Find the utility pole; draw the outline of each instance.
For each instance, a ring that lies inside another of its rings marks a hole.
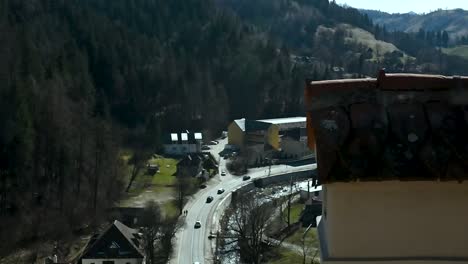
[[[290,179],[290,189],[288,197],[288,209],[287,207],[288,211],[287,222],[288,227],[290,226],[290,222],[291,206],[292,193],[293,179],[291,174]]]
[[[306,236],[312,226],[312,224],[310,224],[305,231],[302,236],[302,242],[303,258],[303,264],[306,264],[306,258],[308,251],[307,253],[306,246]],[[311,262],[312,263],[313,263],[315,256],[314,257]]]

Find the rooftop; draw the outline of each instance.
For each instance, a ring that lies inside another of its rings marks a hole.
[[[433,75],[405,74],[387,74],[381,70],[377,79],[335,80],[331,81],[307,82],[306,93],[306,105],[309,118],[309,138],[315,138],[319,176],[322,182],[339,181],[400,179],[405,180],[462,180],[468,178],[468,115],[468,78]]]
[[[257,131],[264,130],[268,129],[268,128],[270,124],[265,122],[261,122],[260,120],[248,120],[244,118],[235,120],[234,121],[242,131],[252,132]]]
[[[79,258],[86,259],[104,259],[108,258],[113,259],[143,258],[144,256],[140,243],[140,236],[137,231],[126,226],[119,221],[115,220],[102,234],[93,236]]]
[[[258,121],[273,124],[282,124],[291,123],[306,122],[306,117],[290,117],[286,118],[280,118],[270,119],[256,120]]]
[[[195,144],[197,140],[202,140],[202,133],[196,132],[197,133],[192,133],[188,131],[185,132],[177,133],[174,132],[164,137],[164,143],[167,144],[171,144],[186,143]]]

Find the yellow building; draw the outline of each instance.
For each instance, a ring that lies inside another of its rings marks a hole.
[[[382,71],[377,79],[348,80],[309,82],[306,89],[309,139],[315,139],[309,146],[316,149],[318,173],[323,190],[323,213],[318,228],[322,263],[331,264],[364,263],[387,264],[443,264],[468,263],[468,181],[468,101],[468,78],[404,74],[386,74]]]
[[[291,117],[289,118],[266,119],[260,120],[248,120],[244,118],[233,121],[228,128],[228,144],[237,146],[242,150],[249,149],[249,152],[256,152],[258,155],[253,155],[255,159],[259,156],[264,156],[267,152],[272,151],[281,152],[282,155],[299,158],[307,155],[311,153],[306,145],[307,138],[306,129],[306,117]]]

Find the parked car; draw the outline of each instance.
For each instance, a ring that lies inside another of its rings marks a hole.
[[[246,181],[250,179],[251,177],[247,175],[245,176],[243,176],[243,181]]]
[[[200,228],[201,226],[201,222],[200,221],[196,221],[195,226],[194,224],[194,228]]]
[[[214,199],[213,196],[208,196],[206,200],[206,203],[211,203],[213,200]]]
[[[203,150],[208,150],[212,149],[208,146],[205,145],[200,148]]]
[[[207,187],[206,184],[201,184],[200,187],[200,189],[205,189]]]
[[[226,174],[225,170],[224,172],[223,170],[221,173],[221,176],[225,176]]]
[[[221,189],[218,189],[217,194],[221,194],[224,193],[225,190],[223,188],[219,188]]]
[[[216,141],[210,141],[211,144],[209,145],[216,145],[219,143]]]

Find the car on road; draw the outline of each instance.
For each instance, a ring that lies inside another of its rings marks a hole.
[[[214,199],[213,196],[208,196],[206,200],[206,203],[211,203],[213,200]]]
[[[223,188],[219,188],[221,189],[218,189],[217,194],[221,194],[224,193],[225,190]]]
[[[225,176],[226,174],[225,170],[224,172],[223,170],[221,173],[221,176]]]
[[[245,177],[244,175],[242,179],[244,180],[242,181],[246,181],[250,179],[251,177],[247,175]]]
[[[216,145],[219,143],[216,141],[210,141],[209,145]]]
[[[207,187],[206,184],[201,184],[200,187],[200,189],[205,189]]]
[[[203,150],[208,150],[212,149],[208,146],[205,145],[200,148]]]
[[[195,226],[194,224],[194,228],[200,228],[201,226],[201,222],[200,221],[196,221]]]

